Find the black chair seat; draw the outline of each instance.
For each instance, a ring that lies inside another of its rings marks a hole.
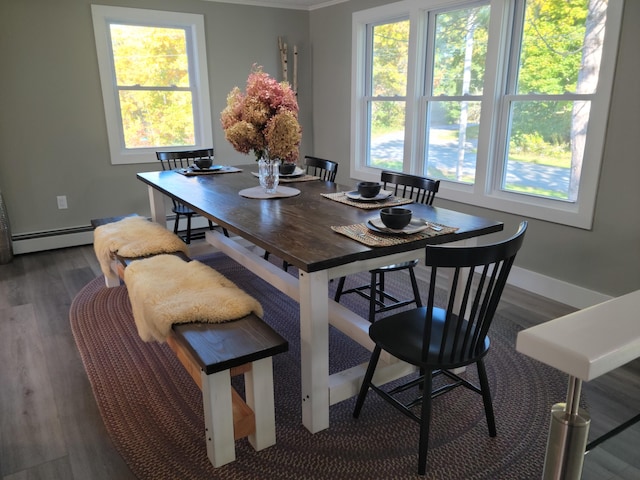
[[[379,272],[388,272],[402,270],[407,269],[412,267],[415,268],[419,263],[418,259],[414,260],[400,263],[386,266],[375,269],[372,271]]]
[[[172,212],[182,215],[193,215],[197,214],[196,212],[182,204],[175,205],[177,206],[172,207]]]
[[[455,329],[460,328],[463,332],[468,328],[467,322],[463,320],[459,326],[456,318],[452,318],[450,322],[446,322],[446,310],[439,308],[434,308],[431,323],[430,342],[427,356],[423,359],[423,342],[427,311],[426,306],[398,313],[375,322],[370,326],[369,335],[383,350],[406,362],[423,368],[454,369],[468,364],[476,359],[485,356],[489,349],[490,341],[488,336],[473,352],[465,351],[461,342],[456,343]],[[448,334],[443,346],[444,330],[448,328]]]

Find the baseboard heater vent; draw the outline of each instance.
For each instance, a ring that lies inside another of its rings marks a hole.
[[[86,226],[76,227],[54,230],[36,232],[25,234],[12,235],[12,242],[20,241],[43,238],[55,236],[65,235],[88,232],[93,232],[92,226],[88,225]]]

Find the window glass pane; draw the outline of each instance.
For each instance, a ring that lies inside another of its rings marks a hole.
[[[402,171],[404,151],[405,102],[399,101],[373,101],[370,106],[370,122],[369,149],[369,165],[373,167]]]
[[[485,62],[487,50],[488,32],[490,6],[481,6],[441,13],[436,16],[432,95],[462,95],[467,94],[478,95],[482,94],[484,80]]]
[[[155,91],[121,90],[119,96],[124,135],[125,147],[130,149],[156,147],[183,146],[190,146],[195,144],[194,126],[192,106],[192,94],[188,91]]]
[[[574,201],[577,194],[580,169],[573,170],[574,176],[572,180],[572,164],[581,165],[584,152],[584,142],[590,110],[590,102],[552,101],[545,102],[522,101],[512,103],[510,117],[511,121],[506,168],[503,176],[502,190],[529,194],[549,198]]]
[[[454,101],[434,101],[429,104],[427,135],[428,140],[427,157],[425,161],[427,168],[426,175],[432,178],[468,183],[473,183],[475,179],[475,174],[478,138],[481,101],[466,101],[462,102]]]
[[[172,86],[185,87],[190,86],[186,42],[186,33],[184,29],[111,24],[110,28],[116,79],[118,86],[130,86],[134,85],[160,87],[168,87]]]
[[[520,56],[517,93],[563,94],[565,92],[592,93],[596,90],[603,44],[607,1],[575,0],[529,0],[526,5],[525,20]],[[592,9],[588,10],[591,3]]]
[[[372,73],[371,96],[406,96],[408,58],[409,32],[409,20],[374,26],[373,31]]]

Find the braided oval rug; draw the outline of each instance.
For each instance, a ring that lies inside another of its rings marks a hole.
[[[516,352],[514,348],[518,327],[498,313],[491,331],[492,347],[486,361],[496,416],[498,437],[489,438],[481,397],[465,389],[434,399],[426,478],[417,476],[418,426],[373,394],[368,395],[360,419],[352,418],[353,398],[332,406],[330,410],[330,428],[313,435],[301,424],[298,308],[296,303],[226,256],[216,254],[201,259],[231,279],[261,302],[265,311],[264,319],[289,341],[289,352],[273,357],[277,444],[257,453],[244,438],[236,442],[237,461],[216,469],[210,463],[206,455],[201,393],[166,344],[141,342],[135,329],[126,287],[105,288],[103,276],[93,280],[78,293],[69,310],[72,331],[105,425],[116,447],[135,475],[141,480],[180,479],[401,479],[416,478],[439,479],[541,479],[551,405],[565,398],[566,376]],[[330,371],[335,372],[369,360],[368,351],[330,327]],[[366,302],[355,295],[344,296],[343,304],[366,316]],[[236,377],[233,384],[242,392],[242,377]],[[466,373],[473,381],[477,378],[473,366]],[[387,287],[395,288],[390,274]]]

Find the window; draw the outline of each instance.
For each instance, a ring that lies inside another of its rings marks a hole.
[[[622,0],[410,0],[353,14],[353,116],[352,177],[377,180],[383,168],[441,179],[440,197],[508,212],[584,228],[591,227],[604,139],[622,9]]]
[[[160,150],[175,150],[209,148],[212,144],[212,131],[205,51],[203,17],[198,15],[93,5],[92,11],[112,164],[156,162],[155,151]]]

